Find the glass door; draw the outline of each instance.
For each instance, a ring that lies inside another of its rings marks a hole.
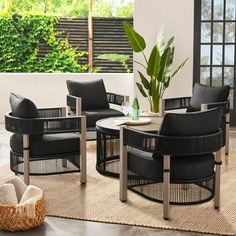
[[[236,40],[235,36],[236,26],[236,0],[195,0],[195,14],[194,45],[194,83],[197,82],[204,84],[215,86],[230,85],[231,88],[229,97],[231,110],[231,125],[236,125],[235,88],[235,77],[236,73],[235,66],[235,44]]]

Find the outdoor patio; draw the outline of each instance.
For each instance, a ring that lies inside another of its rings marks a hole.
[[[236,69],[235,57],[236,53],[236,0],[94,0],[85,0],[80,2],[78,10],[75,1],[63,6],[63,0],[47,2],[33,0],[21,5],[18,0],[5,1],[0,4],[0,24],[3,33],[0,42],[0,89],[1,95],[0,118],[0,222],[1,227],[2,185],[19,173],[20,179],[43,190],[45,221],[38,227],[26,231],[12,232],[0,229],[0,235],[35,235],[40,236],[107,235],[164,235],[190,236],[207,235],[236,235],[236,184],[236,129],[235,85]],[[30,215],[29,206],[13,212],[18,216],[23,211]],[[50,173],[52,163],[56,163],[56,169]],[[119,112],[127,113],[127,117],[120,117]],[[77,144],[70,146],[70,139]],[[27,100],[27,106],[19,106]],[[109,116],[109,110],[117,114]],[[180,166],[188,166],[186,172]],[[53,4],[58,4],[57,12]],[[158,162],[161,157],[160,172]],[[36,175],[31,175],[31,171],[36,171]]]

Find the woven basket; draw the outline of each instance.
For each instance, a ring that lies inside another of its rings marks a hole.
[[[36,227],[43,223],[43,222],[45,218],[45,203],[43,199],[37,201],[35,208],[35,217],[33,218],[29,218],[28,216],[20,214],[20,213],[16,211],[16,206],[10,205],[4,205],[0,204],[0,229],[11,231],[19,231],[28,230],[32,228]]]

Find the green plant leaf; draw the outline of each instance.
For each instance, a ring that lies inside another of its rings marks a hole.
[[[166,81],[163,83],[165,89],[166,88],[169,86],[169,85],[171,78],[172,77],[168,76]]]
[[[158,48],[160,52],[160,55],[162,55],[164,51],[165,47],[164,38],[164,34],[165,30],[163,25],[162,25],[159,30],[157,37],[157,43],[156,43]]]
[[[154,81],[150,80],[150,84],[149,95],[151,96],[152,95],[153,87],[153,82]]]
[[[169,65],[168,67],[168,62],[171,51],[172,50],[168,47],[169,48],[166,48],[162,56],[161,55],[160,69],[159,76],[158,74],[157,80],[160,82],[164,82],[165,78],[166,72],[169,68],[168,69]]]
[[[107,60],[109,61],[122,63],[127,61],[129,59],[129,55],[121,54],[109,53],[111,54],[102,54],[97,57],[98,59]]]
[[[125,31],[127,37],[130,45],[133,51],[135,52],[139,52],[143,51],[146,47],[146,43],[143,37],[133,29],[133,27],[126,21],[124,21],[123,24]]]
[[[159,73],[160,69],[160,61],[161,59],[158,47],[155,45],[152,50],[151,54],[148,61],[147,72],[148,75],[151,76],[157,77]]]
[[[171,37],[167,43],[167,44],[166,48],[171,47],[174,41],[174,37],[175,36]]]
[[[99,59],[106,60],[108,61],[121,63],[121,64],[127,73],[130,73],[130,69],[128,64],[127,62],[129,59],[129,55],[121,54],[112,53],[108,53],[106,54],[102,54],[96,57]]]
[[[171,50],[170,53],[169,58],[167,64],[168,68],[169,67],[173,64],[175,49],[175,47],[170,48],[169,46],[170,50]]]
[[[141,94],[145,97],[147,97],[147,94],[145,92],[143,87],[140,83],[136,82],[136,84]]]
[[[138,72],[141,79],[142,85],[143,85],[145,89],[149,90],[150,88],[150,83],[149,82],[139,70]]]
[[[80,54],[69,45],[68,38],[64,39],[57,39],[58,32],[55,31],[55,25],[58,20],[56,17],[27,15],[21,16],[16,14],[12,15],[7,13],[0,16],[0,26],[1,30],[0,41],[0,56],[1,54],[0,72],[83,72],[87,71],[87,66],[79,64],[78,60],[85,58],[85,54]],[[38,52],[41,42],[43,42],[50,47],[49,53],[45,53],[43,58],[38,57]]]
[[[188,60],[190,58],[186,58],[188,59],[185,59],[185,61],[179,65],[179,67],[172,73],[171,78],[175,76],[179,71],[182,67],[183,69],[183,67]]]

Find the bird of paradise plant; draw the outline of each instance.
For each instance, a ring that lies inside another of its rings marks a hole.
[[[146,47],[146,43],[144,38],[137,32],[134,29],[128,22],[124,21],[123,24],[128,41],[133,51],[137,53],[142,53],[144,59],[144,63],[133,61],[138,64],[145,69],[147,76],[146,78],[140,70],[137,70],[141,80],[141,83],[136,83],[137,86],[140,92],[144,97],[148,99],[150,106],[150,110],[155,113],[159,112],[159,101],[162,97],[166,89],[169,85],[170,81],[180,70],[185,64],[188,58],[183,61],[172,73],[171,68],[173,62],[175,50],[174,43],[174,37],[171,37],[165,45],[164,38],[164,32],[163,27],[160,31],[157,38],[157,42],[154,46],[148,58],[144,51]]]

